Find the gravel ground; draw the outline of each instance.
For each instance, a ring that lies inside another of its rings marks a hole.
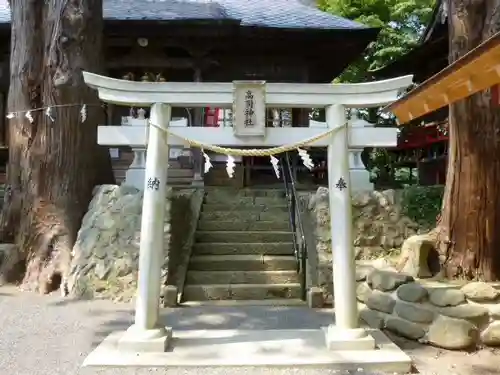
[[[88,301],[72,301],[55,295],[47,296],[18,292],[14,287],[1,287],[0,295],[0,375],[132,375],[155,374],[195,375],[202,373],[206,375],[283,375],[287,374],[328,375],[329,371],[307,369],[245,368],[213,368],[207,369],[193,368],[188,370],[170,369],[112,369],[100,370],[89,368],[81,369],[80,366],[86,355],[112,331],[127,328],[133,320],[133,309],[131,305],[100,300]],[[331,322],[331,312],[327,310],[316,311],[298,308],[280,307],[204,308],[202,315],[200,308],[193,307],[164,311],[169,316],[168,323],[176,329],[215,329],[318,328]],[[395,338],[396,342],[415,359],[416,372],[426,375],[440,374],[453,375],[500,374],[500,354],[494,350],[483,350],[472,354],[445,351],[419,345],[415,343]]]

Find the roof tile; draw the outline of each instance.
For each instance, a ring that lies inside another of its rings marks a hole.
[[[294,29],[362,29],[366,26],[349,20],[323,12],[298,0],[151,0],[104,0],[104,18],[110,20],[158,20],[167,21],[190,20],[231,20],[240,21],[242,26],[264,27]],[[0,23],[10,23],[10,12],[7,0],[0,0]]]

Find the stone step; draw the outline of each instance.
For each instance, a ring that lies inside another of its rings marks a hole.
[[[183,169],[173,168],[169,168],[168,171],[168,178],[188,177],[192,178],[194,176],[194,172],[193,169]]]
[[[170,177],[170,175],[167,179],[167,185],[180,185],[187,186],[192,184],[193,178],[194,177]]]
[[[268,196],[259,197],[236,195],[213,195],[207,194],[205,197],[205,203],[210,204],[218,204],[245,205],[253,205],[257,204],[268,205],[286,205],[286,201],[284,197],[272,197],[274,196],[266,197]]]
[[[215,231],[197,231],[195,234],[195,239],[196,243],[256,243],[279,242],[291,242],[293,238],[293,234],[288,231]]]
[[[289,216],[288,212],[276,212],[272,211],[268,212],[261,212],[229,211],[211,211],[209,212],[201,212],[200,217],[201,220],[224,220],[226,221],[231,220],[258,221],[256,220],[267,221],[289,221]]]
[[[198,230],[205,231],[222,231],[220,230],[229,231],[285,231],[290,230],[290,225],[288,221],[250,221],[238,220],[224,221],[204,220],[200,220],[198,224]]]
[[[295,256],[253,255],[193,255],[190,260],[189,267],[188,269],[194,271],[265,271],[296,270],[297,265]]]
[[[189,159],[190,158],[185,158],[184,161],[182,161],[178,159],[171,159],[168,161],[169,169],[193,169],[192,163],[188,161]]]
[[[277,299],[255,300],[222,300],[200,301],[183,301],[180,306],[189,307],[232,307],[255,306],[300,306],[307,307],[307,302],[297,298],[295,299]]]
[[[215,284],[199,285],[186,285],[184,289],[183,298],[188,301],[221,300],[256,300],[288,298],[301,298],[301,285],[297,283],[295,284],[242,284],[220,285]]]
[[[279,242],[275,243],[271,242],[263,243],[222,243],[195,243],[193,249],[193,254],[200,255],[236,255],[240,254],[242,255],[246,254],[267,255],[293,255],[293,242]]]
[[[258,204],[252,204],[254,205],[247,204],[243,205],[226,203],[205,203],[202,207],[202,212],[225,211],[232,212],[236,211],[245,212],[279,212],[288,212],[288,206],[285,204],[274,204],[270,205]]]
[[[234,197],[238,196],[243,197],[264,197],[283,198],[285,197],[285,193],[284,189],[270,189],[248,188],[241,189],[227,188],[218,188],[212,189],[208,188],[206,191],[207,193],[207,197],[226,197],[230,196]]]
[[[225,284],[281,284],[300,283],[299,276],[296,271],[291,271],[188,271],[186,278],[186,285]]]

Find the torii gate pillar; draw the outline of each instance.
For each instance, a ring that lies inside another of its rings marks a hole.
[[[332,259],[335,324],[328,326],[326,333],[326,343],[328,348],[332,350],[373,349],[375,345],[374,338],[363,329],[359,327],[356,294],[355,259],[353,249],[351,187],[349,164],[348,133],[346,110],[343,105],[336,104],[326,107],[326,120],[329,128],[342,127],[332,134],[331,142],[328,146],[327,159],[329,191],[330,220],[331,226]]]
[[[120,341],[120,346],[134,350],[149,352],[163,352],[169,347],[172,336],[171,328],[162,326],[159,321],[159,304],[161,288],[161,266],[164,261],[164,226],[166,199],[166,187],[168,164],[169,151],[166,132],[152,125],[149,129],[145,174],[140,243],[139,266],[138,282],[134,325],[130,327]],[[151,122],[166,129],[170,123],[171,115],[171,106],[163,103],[154,103],[151,108]]]

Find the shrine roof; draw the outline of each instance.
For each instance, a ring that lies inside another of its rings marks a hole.
[[[366,26],[350,20],[323,12],[299,0],[167,0],[104,0],[104,19],[111,21],[189,21],[232,21],[244,26],[270,28],[324,30],[336,30],[367,29]],[[7,0],[0,0],[0,23],[6,24],[10,23],[10,11]]]
[[[500,56],[500,32],[486,40],[438,73],[428,79],[401,98],[381,110],[385,112],[392,112],[398,119],[400,124],[405,124],[444,107],[448,106],[473,94],[500,84],[500,72],[496,69]]]

